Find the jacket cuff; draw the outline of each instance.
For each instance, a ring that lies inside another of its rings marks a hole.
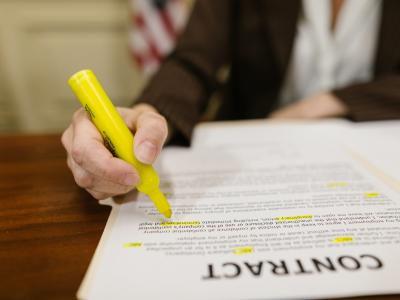
[[[205,97],[201,84],[196,80],[183,68],[172,61],[166,61],[158,73],[151,80],[143,92],[136,100],[133,104],[145,103],[154,106],[168,121],[173,128],[177,135],[180,135],[189,142],[191,138],[193,130],[200,117],[201,108],[198,103],[202,103]]]
[[[348,107],[348,117],[354,121],[369,121],[391,119],[396,119],[400,118],[400,76],[387,76],[368,83],[358,84],[343,88],[333,90],[332,93],[334,95]]]

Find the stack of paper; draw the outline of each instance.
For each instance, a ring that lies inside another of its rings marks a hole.
[[[281,123],[264,121],[208,124],[196,127],[192,149],[170,148],[163,152],[157,166],[161,179],[161,188],[167,195],[173,210],[172,220],[163,219],[146,196],[133,194],[133,201],[115,204],[98,248],[78,295],[82,299],[239,299],[326,298],[358,295],[400,293],[400,122],[390,122],[356,125],[342,121],[329,121],[309,123]]]

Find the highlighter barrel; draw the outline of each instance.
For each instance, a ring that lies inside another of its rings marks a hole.
[[[133,152],[134,136],[126,125],[92,71],[90,70],[83,70],[73,75],[68,81],[71,88],[81,104],[87,112],[92,121],[103,137],[106,147],[111,151],[113,155],[120,158],[129,163],[138,171],[140,178],[140,182],[136,188],[141,192],[146,193],[154,203],[159,212],[168,218],[171,218],[172,212],[169,203],[163,194],[159,189],[159,176],[151,165],[144,164],[137,160]]]

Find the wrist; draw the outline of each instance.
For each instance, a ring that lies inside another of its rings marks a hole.
[[[327,92],[315,95],[310,98],[299,102],[300,110],[302,117],[307,118],[319,118],[340,117],[345,116],[348,112],[348,108],[341,100],[331,93]]]

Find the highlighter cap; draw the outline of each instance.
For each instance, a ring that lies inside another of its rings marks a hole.
[[[84,69],[86,70],[82,70],[76,73],[69,78],[68,82],[72,89],[73,87],[79,86],[83,79],[84,80],[91,80],[94,78],[96,78],[92,70],[88,69]]]

